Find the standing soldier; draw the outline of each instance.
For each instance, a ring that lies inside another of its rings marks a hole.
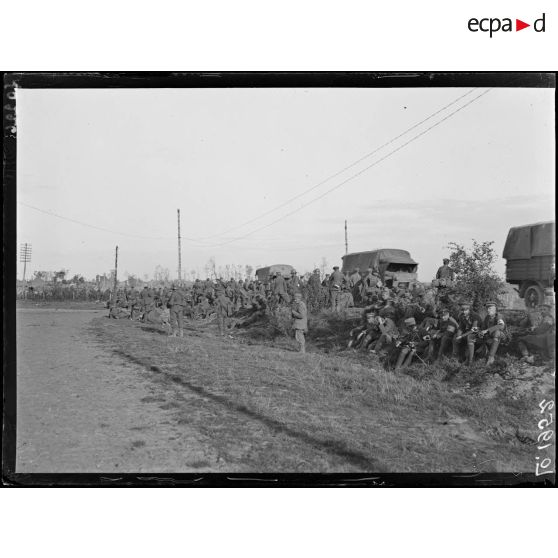
[[[150,296],[149,289],[147,285],[145,285],[139,296],[140,300],[140,310],[143,316],[148,312],[149,308],[148,309],[150,302]]]
[[[286,286],[285,279],[282,277],[281,272],[278,271],[272,285],[273,293],[275,298],[275,302],[278,304],[282,302],[289,303],[290,299]]]
[[[177,330],[179,336],[183,338],[183,312],[185,303],[184,298],[181,292],[177,290],[176,286],[173,284],[171,289],[171,293],[167,305],[170,310],[170,323],[173,337],[177,337]]]
[[[296,292],[300,292],[300,279],[297,274],[296,270],[293,269],[291,272],[291,277],[288,283],[288,292],[291,297],[295,297],[294,296]]]
[[[467,347],[467,366],[473,364],[475,349],[475,345],[477,334],[481,320],[479,315],[470,311],[470,302],[461,302],[461,312],[458,317],[458,329],[457,333],[453,339],[453,345],[452,356],[458,359],[460,346],[465,342]]]
[[[354,271],[349,277],[349,281],[348,281],[352,296],[355,301],[359,301],[359,297],[362,278],[360,274],[360,268],[356,267]]]
[[[231,300],[225,295],[225,290],[221,284],[218,284],[215,290],[215,307],[219,332],[221,336],[225,336],[225,329],[227,325],[228,318],[233,312],[233,305]]]
[[[134,319],[137,303],[138,305],[138,294],[135,288],[133,286],[128,297],[128,307],[130,312],[130,316],[129,319],[132,320]]]
[[[452,268],[449,267],[450,260],[447,258],[443,258],[443,266],[439,267],[439,268],[436,274],[436,279],[440,280],[444,279],[446,282],[454,282],[455,274]]]
[[[308,328],[307,321],[307,309],[300,292],[296,292],[294,295],[294,303],[291,309],[291,313],[293,318],[293,328],[295,332],[295,338],[299,345],[300,352],[305,353],[305,334]]]
[[[331,307],[332,311],[338,312],[340,304],[341,289],[345,280],[344,274],[340,272],[338,266],[333,266],[333,272],[329,278],[329,286],[331,302]]]

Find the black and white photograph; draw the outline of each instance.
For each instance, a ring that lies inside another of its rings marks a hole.
[[[4,289],[6,308],[13,308],[14,345],[5,425],[13,443],[12,475],[90,475],[90,479],[185,475],[200,479],[303,478],[363,479],[363,484],[381,483],[387,474],[397,486],[410,474],[415,482],[469,485],[492,474],[492,484],[555,484],[555,74],[543,73],[374,74],[370,73],[118,74],[24,73],[4,76],[4,137],[8,150],[4,177],[14,205],[13,276]]]

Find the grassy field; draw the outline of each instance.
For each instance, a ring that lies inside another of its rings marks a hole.
[[[232,336],[218,337],[215,324],[187,324],[184,338],[171,338],[157,328],[126,320],[95,319],[90,326],[98,341],[111,353],[146,368],[154,381],[174,395],[174,420],[200,431],[211,442],[220,458],[235,470],[259,472],[534,472],[539,401],[554,397],[554,381],[549,368],[518,368],[509,376],[509,362],[503,361],[491,372],[480,366],[467,370],[455,364],[430,368],[415,364],[404,373],[387,370],[372,356],[358,354],[344,348],[352,320],[325,313],[311,320],[307,355],[296,353],[294,340],[285,335],[281,322],[243,330],[232,330]]]

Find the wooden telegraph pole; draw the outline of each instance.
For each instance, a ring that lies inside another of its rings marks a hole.
[[[347,220],[345,220],[345,255],[349,254],[348,253],[348,241],[347,224]]]
[[[26,243],[21,245],[20,250],[20,262],[24,263],[23,277],[23,281],[25,284],[26,268],[26,264],[31,261],[31,257],[32,247],[30,243]]]
[[[180,222],[180,209],[177,209],[178,231],[178,279],[180,283],[182,279],[181,253],[181,243]]]
[[[113,298],[112,296],[113,300],[112,301],[114,306],[116,304],[117,296],[117,286],[118,282],[117,278],[118,260],[118,246],[116,246],[115,253],[115,270],[114,277]]]

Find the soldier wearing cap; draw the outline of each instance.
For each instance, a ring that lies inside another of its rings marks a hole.
[[[495,355],[500,344],[505,338],[505,323],[501,316],[497,313],[497,304],[494,302],[489,302],[486,304],[487,314],[480,324],[480,330],[477,335],[478,340],[476,345],[480,349],[487,348],[488,355],[486,364],[489,366],[494,363]]]
[[[415,318],[409,317],[404,320],[404,324],[401,335],[395,343],[396,347],[401,347],[395,366],[395,370],[404,368],[411,364],[413,358],[417,351],[418,347],[422,340]]]
[[[393,318],[389,315],[382,317],[381,312],[377,319],[378,327],[380,331],[380,335],[378,339],[374,344],[371,351],[373,353],[379,353],[382,349],[385,343],[392,343],[399,336],[399,332]]]
[[[454,337],[459,328],[458,322],[451,316],[448,308],[443,308],[440,313],[440,319],[438,323],[438,330],[432,337],[430,343],[431,350],[433,355],[437,345],[438,347],[436,359],[438,359],[446,354],[449,349],[452,345]]]
[[[305,334],[308,330],[307,315],[307,309],[300,292],[295,292],[293,305],[291,309],[291,313],[293,320],[293,329],[295,333],[295,338],[299,345],[300,352],[305,353]]]
[[[179,336],[183,338],[183,314],[185,303],[183,296],[174,283],[171,288],[171,293],[167,305],[170,311],[170,323],[173,337]]]
[[[467,356],[466,360],[468,365],[472,365],[474,358],[476,337],[481,320],[479,315],[471,311],[469,302],[464,301],[460,304],[461,310],[457,320],[458,324],[458,330],[452,341],[452,356],[458,359],[460,347],[465,343],[467,348]]]
[[[273,279],[272,292],[277,303],[285,302],[287,305],[290,301],[290,297],[287,291],[286,283],[280,271],[278,271],[274,280]]]
[[[128,308],[130,312],[130,316],[129,319],[132,320],[134,319],[137,305],[138,305],[138,294],[135,288],[133,286],[128,296]]]
[[[360,274],[360,268],[356,267],[351,275],[349,276],[348,285],[351,291],[354,300],[358,300],[360,296],[362,277]]]
[[[366,274],[361,281],[361,297],[365,297],[366,293],[371,293],[376,294],[383,285],[378,272],[372,268],[368,268]]]
[[[228,319],[232,314],[234,310],[232,301],[227,296],[224,288],[222,284],[217,284],[215,291],[215,298],[214,302],[216,313],[219,332],[221,336],[225,336],[225,330],[228,324]]]
[[[331,304],[331,309],[336,312],[339,311],[340,300],[341,294],[341,289],[345,280],[344,274],[340,272],[338,266],[333,266],[333,272],[329,278],[329,285]]]
[[[552,308],[549,304],[544,304],[539,307],[541,312],[541,317],[537,324],[532,324],[528,329],[529,334],[520,336],[517,340],[519,349],[521,353],[523,361],[533,365],[535,357],[529,352],[529,348],[542,352],[546,358],[552,359],[555,351],[555,320],[552,314]]]
[[[296,292],[300,292],[300,279],[297,274],[296,270],[292,269],[294,270],[291,270],[291,276],[287,284],[287,291],[290,296],[293,297]]]
[[[348,343],[348,348],[357,348],[362,345],[363,340],[368,328],[375,325],[376,309],[371,306],[364,308],[361,318],[361,325],[351,329],[349,333],[350,339]]]
[[[447,258],[443,258],[443,266],[439,267],[436,274],[436,280],[445,280],[445,282],[453,282],[455,277],[455,273],[449,265],[450,260]]]
[[[152,295],[148,286],[145,285],[139,296],[140,300],[140,310],[143,316],[151,309],[152,299]]]

